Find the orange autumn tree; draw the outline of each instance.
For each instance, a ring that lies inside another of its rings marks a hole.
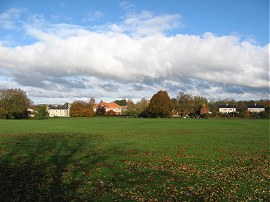
[[[79,100],[78,101],[74,101],[71,105],[70,112],[70,116],[73,117],[90,117],[94,115],[93,106],[94,105],[90,102],[87,102],[89,103]]]

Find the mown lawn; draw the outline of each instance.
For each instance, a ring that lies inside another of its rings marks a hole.
[[[269,200],[270,196],[269,141],[269,120],[243,120],[165,119],[81,118],[77,119],[68,118],[66,119],[31,120],[0,120],[0,201],[143,201],[240,201]]]

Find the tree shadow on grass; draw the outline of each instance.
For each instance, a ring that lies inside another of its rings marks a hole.
[[[266,164],[270,161],[258,156],[250,166],[243,165],[245,158],[239,161],[236,165],[217,168],[206,167],[200,170],[192,165],[188,165],[183,161],[179,162],[171,155],[160,155],[159,152],[137,151],[132,144],[114,143],[104,146],[103,139],[99,135],[79,134],[29,134],[8,136],[1,139],[0,150],[0,201],[116,201],[149,201],[153,200],[168,201],[185,201],[224,200],[228,199],[233,201],[244,200],[243,196],[248,195],[253,199],[268,199],[265,187],[270,187],[266,177],[261,174],[268,173]],[[228,183],[234,182],[238,183],[241,178],[244,188],[254,188],[261,191],[254,197],[250,191],[240,190],[233,184],[228,186]],[[254,167],[261,172],[260,181],[251,187],[247,185],[252,181],[256,181],[259,175],[254,171]],[[248,174],[242,173],[245,168]],[[235,193],[229,191],[234,188]]]
[[[145,195],[147,200],[157,195],[158,198],[170,198],[168,192],[161,196],[162,188],[158,184],[163,184],[168,179],[172,179],[173,177],[170,172],[157,170],[140,163],[129,165],[129,158],[133,156],[134,151],[130,151],[129,145],[118,145],[117,147],[103,148],[98,148],[97,140],[99,141],[97,136],[74,134],[33,134],[29,135],[22,135],[7,139],[5,145],[0,145],[1,150],[0,153],[0,201],[69,201],[114,200],[118,201],[137,200]],[[154,190],[159,187],[159,190]]]
[[[74,169],[81,163],[85,161],[86,157],[83,150],[85,147],[86,139],[72,134],[41,134],[37,135],[24,135],[17,137],[2,147],[4,149],[0,153],[0,201],[70,201],[75,199],[75,194],[81,185],[80,177],[76,178],[79,169]],[[93,155],[89,161],[98,162],[104,160],[104,156],[98,155]],[[91,139],[88,134],[87,141],[89,142]],[[89,162],[88,165],[94,165],[93,163]],[[93,143],[93,149],[95,147]]]

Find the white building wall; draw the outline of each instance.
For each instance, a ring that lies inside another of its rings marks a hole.
[[[265,110],[265,108],[248,108],[248,111],[255,113],[264,112]]]
[[[106,108],[106,112],[107,112],[111,110],[112,110],[116,113],[120,113],[121,115],[121,108]]]
[[[236,108],[219,108],[219,112],[222,113],[229,113],[236,112]]]
[[[69,109],[48,109],[49,117],[67,117],[71,116],[69,114]]]

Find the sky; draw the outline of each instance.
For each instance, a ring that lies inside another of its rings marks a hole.
[[[269,99],[269,0],[263,0],[149,0],[117,1],[101,0],[97,1],[79,0],[75,1],[71,0],[62,1],[52,0],[0,0],[0,88],[19,88],[25,91],[34,104],[60,104],[77,100],[87,100],[93,96],[96,100],[112,101],[118,99],[131,99],[137,101],[143,98],[150,99],[154,93],[160,90],[166,90],[171,97],[175,97],[181,92],[204,97],[213,100],[227,99],[244,100]]]

